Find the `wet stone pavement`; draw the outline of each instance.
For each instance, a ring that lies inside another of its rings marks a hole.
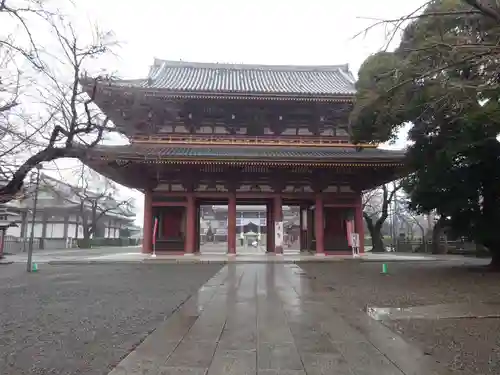
[[[221,375],[225,374],[244,375],[249,374],[272,375],[317,375],[321,374],[342,375],[400,375],[405,374],[360,332],[333,311],[328,302],[328,290],[314,286],[298,266],[289,264],[230,264],[225,267],[209,281],[175,313],[160,326],[113,370],[110,375],[152,374],[171,375]]]

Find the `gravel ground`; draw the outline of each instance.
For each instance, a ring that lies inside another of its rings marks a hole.
[[[134,264],[59,265],[55,266],[44,265],[37,274],[25,274],[23,265],[0,266],[0,375],[46,374],[75,374],[96,375],[107,374],[111,369],[180,305],[218,271],[223,266],[214,264],[158,264],[154,265]]]
[[[363,310],[366,306],[385,307],[399,307],[461,302],[500,302],[500,273],[479,272],[477,268],[455,262],[440,261],[442,262],[398,262],[388,263],[389,275],[380,275],[381,263],[375,262],[343,262],[328,264],[300,264],[309,276],[331,287],[335,304],[345,309],[354,308]],[[500,374],[500,319],[459,319],[425,320],[416,319],[386,323],[387,326],[422,348],[426,352],[461,375],[480,374]],[[475,260],[470,263],[479,264]]]

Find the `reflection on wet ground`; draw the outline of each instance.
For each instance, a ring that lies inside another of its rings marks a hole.
[[[297,375],[335,374],[340,375],[401,375],[406,374],[386,357],[379,347],[375,346],[360,330],[352,326],[332,309],[332,302],[329,298],[330,288],[319,284],[315,280],[309,279],[296,264],[230,264],[225,267],[168,319],[112,371],[109,375],[154,374],[197,374],[220,375],[226,374]],[[392,337],[378,336],[393,347],[397,341]],[[415,370],[411,374],[430,374],[434,372]]]
[[[376,320],[392,320],[415,319],[430,319],[475,318],[500,318],[500,303],[489,303],[466,303],[440,304],[423,306],[401,307],[367,307],[366,311],[369,316]]]

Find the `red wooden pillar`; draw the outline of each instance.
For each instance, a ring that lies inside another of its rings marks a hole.
[[[279,222],[281,222],[282,223],[282,227],[283,229],[283,218],[282,199],[281,195],[278,195],[274,197],[273,202],[273,211],[274,217],[273,219],[274,225]],[[276,240],[275,242],[274,250],[276,254],[281,254],[284,252],[283,251],[283,250],[284,228],[281,234],[281,244],[276,243]],[[274,238],[276,239],[276,233],[274,230]]]
[[[307,219],[306,241],[306,249],[309,251],[313,250],[312,249],[312,243],[314,227],[314,221],[313,214],[310,206],[309,208],[308,206]]]
[[[304,230],[303,231],[304,225],[304,209],[301,205],[300,207],[299,214],[300,215],[299,220],[300,229],[299,230],[299,237],[300,251],[303,251],[304,249],[304,234],[303,236]]]
[[[195,238],[196,234],[196,204],[194,195],[192,193],[188,193],[187,197],[186,220],[185,240],[184,245],[184,254],[193,254],[195,250],[195,246],[196,240]]]
[[[236,196],[234,193],[230,193],[228,201],[228,240],[227,238],[228,244],[228,254],[232,255],[236,254],[236,212],[237,214],[236,207]]]
[[[153,220],[152,209],[152,205],[153,195],[151,190],[146,190],[144,194],[144,211],[143,230],[143,234],[142,253],[151,253],[152,251]]]
[[[355,226],[355,230],[357,234],[358,232],[359,238],[359,253],[364,253],[364,229],[363,214],[362,199],[362,195],[359,195],[359,196],[356,203],[354,216]]]
[[[273,208],[273,204],[269,202],[267,203],[266,204],[266,240],[267,244],[266,248],[268,253],[270,253],[274,252],[274,229]]]
[[[316,255],[325,255],[324,248],[324,216],[323,197],[321,193],[316,194],[315,207],[315,226],[316,248]]]

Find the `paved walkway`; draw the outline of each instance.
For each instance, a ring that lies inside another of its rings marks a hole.
[[[341,375],[418,375],[443,374],[426,365],[419,353],[384,328],[377,322],[369,318],[356,320],[366,322],[369,332],[359,327],[354,328],[347,320],[332,309],[333,300],[329,299],[329,289],[318,285],[307,277],[299,267],[293,264],[270,263],[266,264],[229,264],[200,289],[199,293],[191,298],[115,368],[109,375],[153,374],[172,375],[221,375],[225,374],[244,375],[249,374],[272,375],[314,375],[318,374]],[[368,327],[374,323],[374,332]],[[403,363],[397,363],[398,357]]]

